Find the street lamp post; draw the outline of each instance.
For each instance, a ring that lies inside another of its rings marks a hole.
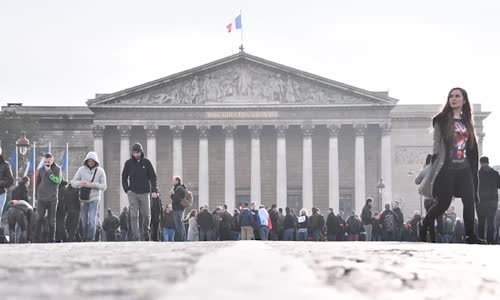
[[[24,158],[28,151],[30,147],[30,142],[26,137],[26,132],[22,131],[24,132],[21,132],[20,137],[16,142],[16,183],[19,179],[19,173],[18,156],[18,152],[20,153],[22,157],[24,163]]]
[[[378,207],[379,211],[382,210],[383,192],[384,188],[385,190],[385,185],[382,178],[380,178],[378,183],[377,186],[378,191],[379,199],[378,198],[379,203]]]

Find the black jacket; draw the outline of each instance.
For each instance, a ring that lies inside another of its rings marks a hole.
[[[63,197],[67,211],[80,211],[81,209],[81,205],[80,201],[79,190],[78,188],[74,188],[70,183],[64,191],[64,197]]]
[[[295,216],[291,214],[287,214],[285,217],[284,225],[284,229],[296,229],[297,225],[297,220]]]
[[[474,187],[474,196],[476,203],[478,199],[477,193],[478,189],[478,176],[479,154],[477,140],[477,138],[472,145],[468,142],[466,146],[466,151],[469,164],[472,175]],[[438,125],[440,129],[444,139],[446,148],[446,153],[449,153],[449,149],[451,148],[451,142],[446,134],[443,134],[448,131],[447,124],[447,117],[440,113],[435,117],[433,119],[433,126],[436,131],[436,125]],[[459,189],[454,189],[453,197],[461,198],[462,196]],[[433,192],[433,196],[439,193],[435,190],[443,187],[439,185],[435,185]],[[433,163],[437,158],[437,154],[434,154],[432,161]],[[446,166],[440,169],[442,171]]]
[[[6,161],[4,160],[3,156],[0,155],[0,195],[6,193],[8,188],[12,186],[14,183],[14,181],[10,164]]]
[[[173,211],[168,212],[165,210],[164,210],[161,222],[162,226],[162,228],[173,229],[175,229],[175,224],[174,215]]]
[[[120,230],[123,231],[128,231],[129,229],[129,217],[128,213],[124,212],[122,212],[120,216]]]
[[[340,223],[337,217],[334,213],[329,213],[329,215],[327,217],[326,224],[327,228],[327,232],[329,235],[332,234],[336,234],[338,230]]]
[[[397,215],[397,219],[396,223],[399,228],[403,228],[402,227],[404,223],[404,216],[401,209],[398,207],[397,207],[393,209],[394,213]]]
[[[174,193],[170,195],[170,197],[172,201],[172,206],[173,210],[184,210],[185,208],[181,205],[181,201],[185,198],[186,194],[186,189],[185,185],[176,185],[174,188]]]
[[[221,213],[221,228],[225,229],[226,230],[231,230],[233,221],[232,216],[229,212],[225,211]]]
[[[373,222],[372,217],[371,208],[366,203],[362,210],[361,218],[363,226],[364,225],[372,225]]]
[[[158,192],[157,183],[157,177],[154,169],[150,161],[146,158],[144,158],[144,153],[139,161],[136,161],[133,157],[126,161],[123,169],[122,176],[122,185],[125,192],[131,191],[135,193],[142,194],[154,192]]]
[[[270,209],[268,212],[271,220],[273,231],[278,231],[279,223],[279,215],[278,211],[274,209]]]
[[[117,216],[108,214],[108,215],[104,220],[102,226],[103,230],[108,232],[109,231],[115,231],[119,228],[121,224],[120,220]]]
[[[12,200],[23,200],[28,201],[28,192],[25,184],[20,183],[12,192]]]
[[[198,214],[197,217],[197,221],[200,227],[200,229],[205,231],[208,230],[212,230],[214,227],[214,219],[211,213],[207,210],[204,210]]]
[[[325,225],[325,221],[324,216],[318,213],[314,213],[310,218],[310,227],[309,229],[313,231],[316,230],[323,230],[323,229]]]
[[[491,210],[492,212],[496,211],[498,204],[498,189],[500,189],[500,176],[498,172],[494,169],[488,166],[482,166],[479,172],[479,200],[480,198],[479,209],[480,211],[484,210],[484,212]]]

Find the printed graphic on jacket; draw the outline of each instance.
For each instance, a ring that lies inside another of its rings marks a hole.
[[[469,134],[465,125],[462,120],[455,120],[454,125],[454,132],[453,143],[451,147],[449,156],[452,167],[464,167],[466,163],[466,147],[468,139]]]

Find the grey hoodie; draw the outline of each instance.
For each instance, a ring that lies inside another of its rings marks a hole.
[[[99,168],[100,163],[97,154],[94,152],[89,152],[86,157],[83,163],[83,166],[79,168],[73,179],[70,182],[71,186],[77,188],[81,188],[80,181],[86,181],[91,182],[95,172],[97,172],[93,181],[90,196],[88,201],[84,201],[87,202],[100,201],[101,197],[101,193],[107,189],[106,176],[105,172],[100,166]],[[88,168],[86,161],[90,159],[94,160],[98,164],[92,169]]]

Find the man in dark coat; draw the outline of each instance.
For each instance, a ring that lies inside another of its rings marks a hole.
[[[64,198],[68,182],[64,180],[59,185],[58,197],[58,201],[56,209],[56,242],[67,242],[68,240],[66,225],[66,202]]]
[[[151,161],[145,158],[143,148],[140,143],[135,143],[132,147],[132,154],[130,159],[125,162],[122,173],[122,186],[125,193],[127,194],[129,202],[131,219],[131,228],[133,239],[137,241],[141,240],[143,236],[149,237],[150,231],[151,216],[150,197],[157,197],[158,192],[157,181],[157,177]],[[139,225],[139,214],[143,215],[143,222]],[[143,235],[141,233],[142,229]]]
[[[1,222],[3,209],[6,199],[7,193],[7,189],[11,187],[14,183],[14,181],[10,164],[6,161],[5,161],[3,156],[2,155],[2,149],[0,146],[0,224]]]
[[[329,211],[326,222],[327,232],[327,237],[328,241],[336,241],[337,239],[337,233],[339,229],[340,224],[339,221],[332,208],[330,208]]]
[[[159,230],[161,217],[163,210],[162,205],[162,201],[158,193],[157,197],[151,197],[151,240],[154,241],[159,241],[160,234]]]
[[[232,216],[227,210],[227,206],[228,205],[224,204],[220,219],[221,219],[220,226],[220,239],[221,241],[225,241],[232,240],[231,234],[231,230],[233,221],[233,217]]]
[[[366,200],[365,205],[362,210],[361,218],[363,226],[366,232],[366,241],[371,241],[372,239],[373,220],[372,216],[372,212],[371,212],[373,200],[372,198],[368,197]]]
[[[183,215],[185,208],[183,205],[183,201],[186,197],[186,186],[182,183],[182,179],[178,176],[173,177],[173,188],[171,191],[170,197],[172,201],[172,205],[174,216],[176,230],[174,238],[176,242],[179,241],[186,241],[186,232],[185,227],[182,221],[183,219]]]
[[[400,203],[399,201],[395,201],[394,204],[393,212],[397,215],[397,225],[395,233],[395,240],[397,241],[401,241],[401,232],[403,228],[404,222],[404,216],[402,211],[400,207]]]
[[[381,226],[382,224],[383,237],[383,241],[396,241],[396,232],[398,229],[398,225],[400,222],[397,214],[392,210],[391,211],[391,207],[390,203],[386,203],[388,204],[385,204],[385,209],[382,213],[380,218]]]
[[[208,205],[203,208],[203,209],[197,216],[197,221],[200,227],[199,236],[199,240],[202,241],[211,241],[212,239],[212,235],[214,227],[214,220],[213,215],[209,212],[208,207]]]
[[[103,230],[106,234],[106,240],[109,241],[116,241],[116,233],[120,226],[120,220],[117,216],[113,215],[112,210],[108,208],[108,214],[104,221],[102,225]]]
[[[272,225],[272,229],[270,233],[270,239],[274,241],[280,240],[279,239],[279,215],[277,210],[277,206],[276,204],[272,204],[271,208],[268,212],[269,216],[271,220]]]
[[[66,214],[65,221],[67,236],[67,242],[73,242],[77,241],[77,237],[80,220],[80,214],[81,206],[79,198],[80,198],[79,193],[79,189],[73,187],[70,183],[65,190],[64,194],[64,198]]]
[[[480,160],[481,167],[479,171],[479,203],[477,208],[478,222],[478,234],[480,239],[486,239],[487,242],[491,244],[495,242],[495,227],[494,222],[497,206],[498,208],[498,189],[500,189],[500,176],[497,171],[489,166],[489,158],[484,156]],[[485,227],[486,229],[486,235],[485,232]]]
[[[122,212],[120,215],[120,227],[121,239],[122,241],[126,241],[130,240],[128,238],[130,218],[128,212],[128,208],[126,207],[124,207]]]
[[[314,242],[315,241],[319,241],[321,233],[325,225],[325,221],[324,216],[320,214],[320,210],[318,208],[314,207],[312,209],[312,214],[310,218],[309,229],[313,237]]]

